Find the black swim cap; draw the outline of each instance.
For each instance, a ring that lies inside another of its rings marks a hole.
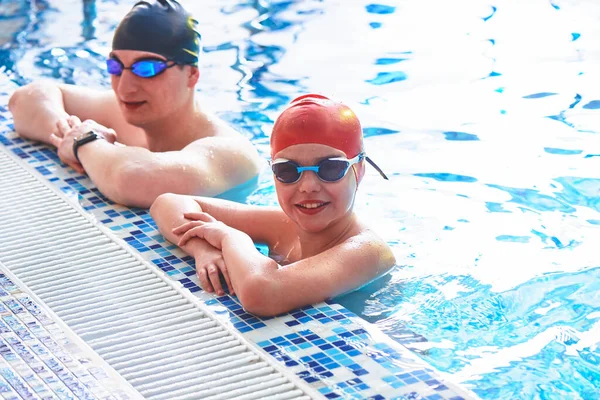
[[[130,11],[119,24],[114,35],[112,46],[113,50],[134,50],[151,52],[159,54],[179,64],[197,65],[200,49],[200,33],[195,29],[198,23],[176,0],[152,0],[137,2]]]

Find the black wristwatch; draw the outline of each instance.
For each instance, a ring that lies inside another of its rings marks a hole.
[[[80,162],[78,155],[78,149],[85,144],[93,141],[97,139],[104,139],[104,136],[92,130],[78,136],[74,139],[73,146],[73,151],[74,155],[78,162]]]

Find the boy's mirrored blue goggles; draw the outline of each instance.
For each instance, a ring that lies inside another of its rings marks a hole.
[[[110,58],[106,60],[107,70],[109,74],[119,76],[122,74],[125,69],[131,70],[136,76],[144,78],[151,78],[156,76],[175,65],[178,63],[168,64],[169,60],[154,59],[152,58],[139,60],[135,62],[128,68],[125,67],[121,61],[115,58]]]
[[[319,179],[325,182],[335,182],[341,180],[347,173],[351,166],[365,159],[386,179],[388,179],[381,169],[363,153],[359,153],[356,157],[349,159],[342,157],[329,158],[321,160],[317,165],[311,166],[302,166],[293,161],[281,158],[273,160],[271,163],[272,170],[277,180],[283,183],[289,184],[297,182],[301,178],[303,171],[312,171],[316,173]]]

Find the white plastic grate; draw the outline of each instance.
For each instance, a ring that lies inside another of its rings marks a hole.
[[[298,399],[323,398],[319,393],[269,359],[260,351],[245,342],[241,336],[215,319],[199,300],[166,278],[153,266],[148,264],[126,244],[70,203],[57,189],[38,179],[25,167],[16,162],[10,154],[0,146],[0,261],[7,267],[80,337],[147,399]]]

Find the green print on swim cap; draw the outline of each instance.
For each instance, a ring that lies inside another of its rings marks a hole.
[[[199,56],[201,35],[197,30],[197,22],[176,0],[152,0],[137,2],[130,11],[119,24],[113,37],[112,50],[134,50],[151,52],[159,54],[179,64],[197,65]]]

